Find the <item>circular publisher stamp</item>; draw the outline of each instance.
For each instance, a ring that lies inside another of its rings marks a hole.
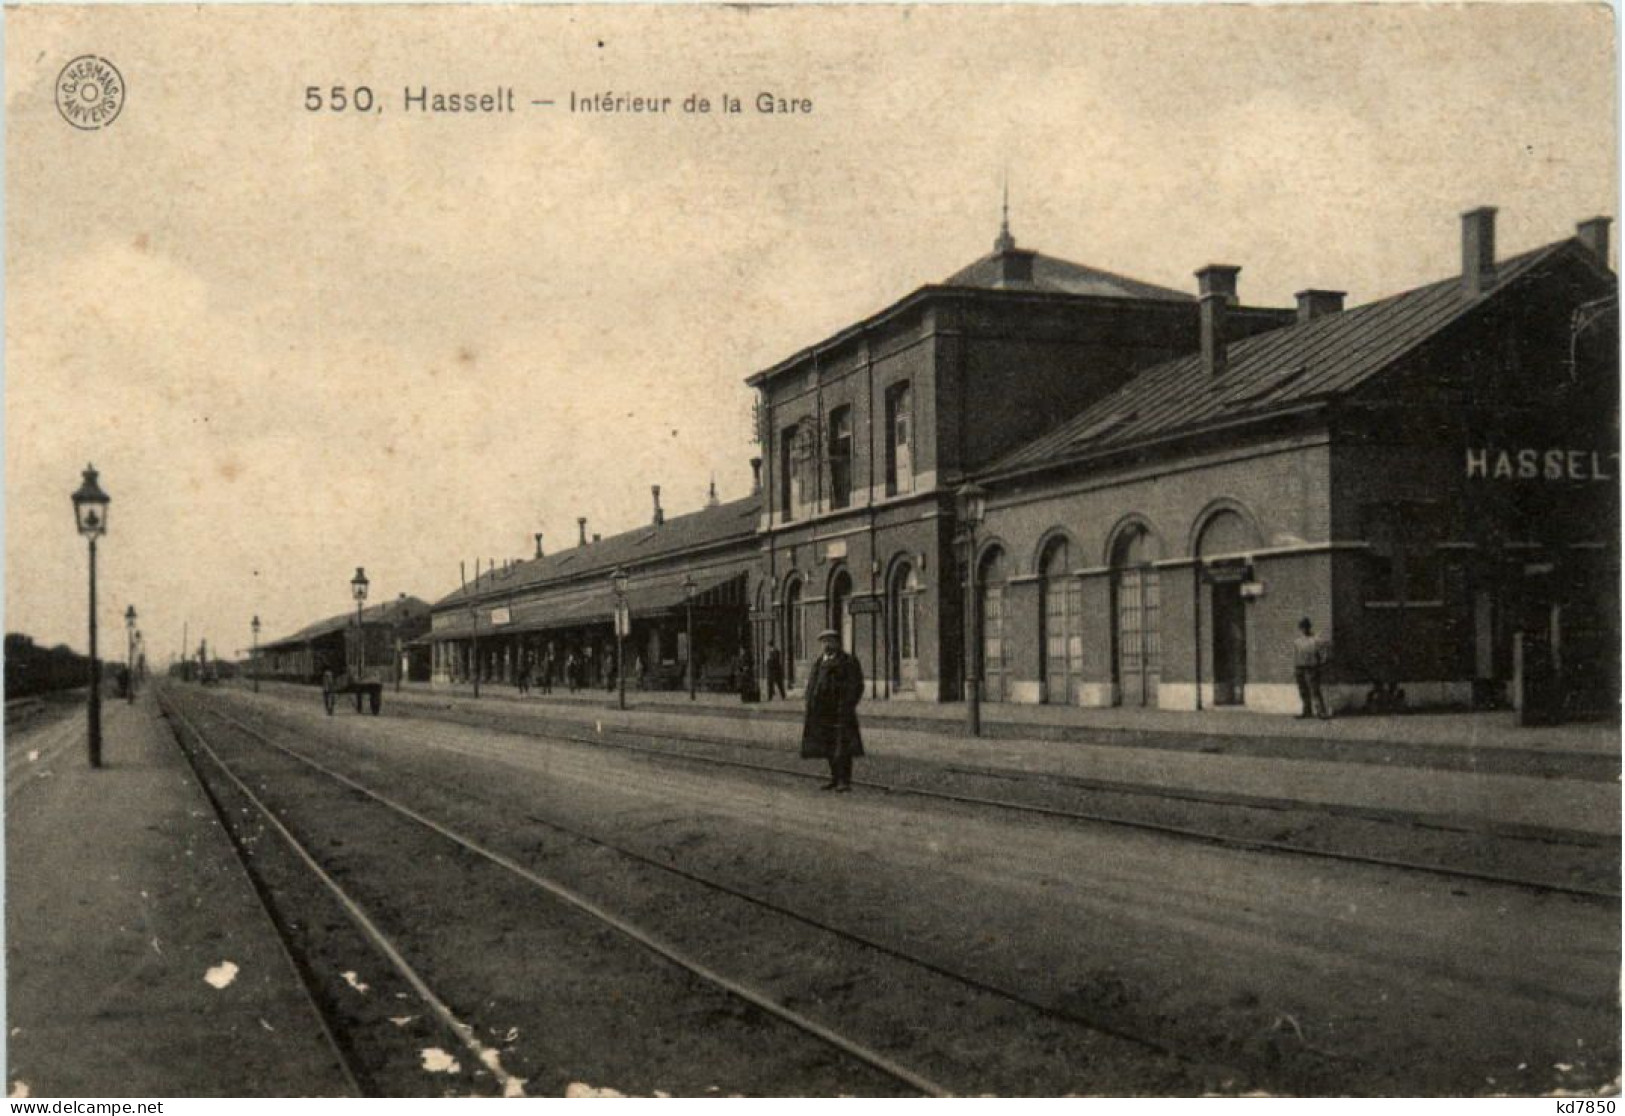
[[[106,127],[117,118],[124,104],[126,91],[124,79],[116,67],[107,59],[92,55],[82,55],[68,62],[58,77],[55,94],[58,110],[69,124],[81,130],[96,130]]]

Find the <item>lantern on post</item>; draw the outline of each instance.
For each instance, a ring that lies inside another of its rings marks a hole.
[[[259,663],[257,649],[259,636],[261,629],[261,622],[256,613],[251,620],[251,629],[253,642],[251,656],[252,678],[254,692],[259,693]]]
[[[972,736],[980,735],[980,673],[981,641],[976,562],[976,533],[986,516],[986,490],[971,480],[959,488],[955,494],[957,516],[961,526],[966,578],[966,629],[965,672],[967,731]]]
[[[72,494],[78,532],[87,539],[89,554],[89,647],[90,671],[88,705],[88,749],[90,767],[101,767],[100,666],[97,653],[96,582],[97,539],[105,533],[110,498],[99,486],[97,472],[91,464],[83,471],[81,487]]]
[[[617,653],[616,663],[618,694],[618,708],[624,710],[626,706],[625,694],[624,645],[625,638],[630,629],[630,617],[626,599],[629,576],[624,568],[618,566],[610,575],[611,584],[615,597],[615,625]]]
[[[365,646],[363,622],[363,608],[368,592],[369,582],[362,567],[357,567],[356,572],[350,583],[357,610],[356,671],[358,678],[365,666]]]
[[[134,655],[137,613],[133,604],[128,606],[125,615],[127,635],[127,653],[124,685],[127,701],[133,704],[135,688],[134,681]]]
[[[697,674],[695,661],[696,655],[693,618],[693,604],[697,585],[691,574],[687,574],[682,584],[686,609],[687,668],[689,696],[691,701],[696,700]]]

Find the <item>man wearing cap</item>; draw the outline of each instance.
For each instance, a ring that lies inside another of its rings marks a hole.
[[[842,650],[840,632],[828,628],[818,636],[823,651],[812,667],[806,689],[806,711],[801,749],[801,757],[827,759],[832,776],[822,789],[843,792],[851,791],[852,758],[864,754],[855,708],[863,694],[864,681],[861,666],[856,658]]]
[[[1302,712],[1298,719],[1306,719],[1317,716],[1321,719],[1331,718],[1320,686],[1322,671],[1329,657],[1329,649],[1324,640],[1314,635],[1312,621],[1306,617],[1299,621],[1300,634],[1293,642],[1295,676],[1302,704]]]

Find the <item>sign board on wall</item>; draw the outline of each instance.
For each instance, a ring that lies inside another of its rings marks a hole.
[[[501,626],[511,623],[511,613],[510,609],[506,607],[501,608],[492,608],[490,616],[490,621],[493,626]]]

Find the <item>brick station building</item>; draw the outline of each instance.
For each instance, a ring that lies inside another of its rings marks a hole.
[[[792,689],[804,682],[819,630],[833,626],[864,663],[872,699],[959,700],[974,673],[986,701],[1297,712],[1290,644],[1302,616],[1333,644],[1328,690],[1335,706],[1506,702],[1520,668],[1547,666],[1572,705],[1617,706],[1619,621],[1618,314],[1607,218],[1583,222],[1575,235],[1508,259],[1496,259],[1494,209],[1463,215],[1459,273],[1352,309],[1337,290],[1305,289],[1291,310],[1242,306],[1236,266],[1203,267],[1191,292],[1174,291],[1018,247],[1005,225],[989,255],[755,374],[761,451],[753,495],[666,522],[658,506],[649,526],[541,556],[485,573],[433,606],[433,678],[511,681],[524,661],[576,651],[598,685],[614,655],[610,570],[628,569],[634,629],[626,651],[646,688],[678,688],[692,652],[705,688],[736,686],[741,651],[763,680],[768,647],[781,647]],[[955,493],[973,479],[986,490],[986,518],[975,534],[975,597]],[[697,586],[695,646],[687,646],[685,579]]]
[[[1237,268],[1203,269],[1200,348],[1146,370],[1050,431],[1005,455],[979,474],[990,495],[977,559],[987,699],[1193,709],[1229,706],[1297,713],[1290,646],[1298,619],[1308,616],[1333,645],[1327,697],[1336,705],[1501,704],[1517,669],[1516,632],[1562,661],[1570,703],[1617,706],[1619,607],[1617,280],[1608,267],[1608,220],[1586,221],[1575,236],[1503,261],[1495,258],[1493,208],[1462,216],[1460,274],[1347,311],[1338,292],[1303,291],[1294,324],[1248,338],[1231,329]]]

